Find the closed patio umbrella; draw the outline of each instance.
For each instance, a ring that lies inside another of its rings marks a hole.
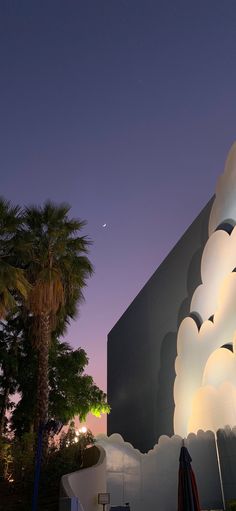
[[[178,493],[178,511],[200,511],[199,497],[194,473],[191,466],[191,462],[192,460],[188,451],[186,447],[182,446],[181,448],[179,462],[179,470]]]

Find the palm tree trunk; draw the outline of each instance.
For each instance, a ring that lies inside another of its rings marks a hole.
[[[3,435],[4,431],[5,421],[5,417],[7,409],[8,400],[9,396],[9,387],[6,383],[4,390],[4,392],[2,398],[2,404],[0,412],[0,437]]]
[[[48,361],[49,355],[49,350],[51,335],[50,318],[48,314],[42,314],[40,319],[41,323],[41,337],[38,350],[38,363],[37,386],[36,418],[35,429],[37,433],[40,425],[45,425],[48,419],[49,393]],[[43,458],[45,458],[47,454],[47,447],[48,439],[46,431],[44,435],[43,446]]]

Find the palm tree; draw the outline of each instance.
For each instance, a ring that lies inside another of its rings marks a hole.
[[[1,319],[5,318],[7,314],[15,308],[17,304],[17,298],[21,295],[25,300],[29,291],[30,287],[25,277],[24,270],[21,268],[17,267],[16,250],[16,242],[17,232],[21,224],[21,214],[19,206],[12,206],[11,203],[3,198],[0,198],[0,317]]]
[[[35,428],[48,420],[49,390],[48,360],[52,334],[59,324],[65,322],[66,318],[75,316],[77,306],[83,299],[82,291],[87,279],[92,273],[92,266],[87,256],[89,241],[85,236],[78,236],[86,222],[69,218],[70,207],[66,204],[56,205],[49,201],[42,207],[31,206],[25,209],[21,236],[27,249],[25,256],[25,266],[28,279],[32,287],[28,296],[27,307],[32,319],[34,341],[37,351],[38,365],[36,411]]]

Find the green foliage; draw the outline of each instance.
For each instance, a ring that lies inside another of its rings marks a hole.
[[[54,338],[51,346],[49,358],[49,382],[50,386],[49,399],[49,415],[67,424],[74,416],[78,415],[81,421],[85,421],[88,413],[90,412],[99,417],[103,413],[109,413],[110,409],[106,401],[106,394],[95,385],[92,377],[84,373],[85,368],[88,363],[88,357],[83,349],[74,350],[66,343]],[[24,350],[19,358],[18,367],[18,388],[21,393],[21,398],[14,408],[12,416],[12,428],[19,437],[25,432],[29,431],[34,419],[35,407],[37,360],[35,352],[29,342],[25,342]]]
[[[28,397],[32,396],[32,387],[36,390],[36,365],[37,361],[36,354],[31,344],[26,326],[28,320],[24,315],[24,310],[19,309],[17,314],[9,315],[6,322],[1,323],[0,330],[0,406],[1,418],[4,411],[4,397],[8,389],[9,394],[6,409],[15,411],[15,403],[10,400],[10,395],[16,392],[21,393],[19,396],[19,403],[21,403],[21,417],[24,417],[24,422],[25,426],[21,432],[29,431],[32,423],[34,410],[32,400],[31,403],[31,413],[28,417],[28,410],[24,408],[24,403],[23,394]]]
[[[49,377],[48,356],[53,334],[59,322],[62,331],[65,319],[73,316],[80,302],[83,298],[83,289],[86,284],[87,279],[93,272],[92,266],[87,256],[89,242],[85,236],[79,236],[81,230],[85,223],[69,217],[70,207],[66,204],[56,205],[49,200],[41,207],[32,206],[25,208],[22,218],[22,225],[19,237],[28,248],[22,254],[22,264],[26,273],[28,280],[32,286],[26,303],[27,310],[32,319],[34,339],[37,350],[37,383],[35,425],[36,429],[39,423],[47,419],[49,411]],[[44,444],[44,455],[46,454],[45,441]]]
[[[14,458],[12,453],[11,444],[7,439],[1,438],[0,439],[0,479],[7,479],[10,477],[11,473],[12,466]]]
[[[79,236],[81,229],[85,226],[86,222],[69,217],[70,207],[66,204],[57,205],[48,200],[42,207],[31,206],[25,208],[23,215],[22,228],[20,237],[28,249],[22,253],[22,258],[28,279],[32,283],[33,305],[31,297],[29,301],[29,308],[35,310],[35,314],[39,313],[43,305],[47,312],[57,313],[63,322],[66,318],[75,316],[78,305],[83,298],[83,292],[87,279],[93,272],[92,266],[87,256],[88,249],[90,242],[86,236]],[[40,299],[40,289],[44,284],[52,291],[44,297],[43,303]],[[35,297],[34,285],[40,285],[36,289],[37,297]],[[37,300],[40,307],[35,309]],[[59,296],[61,290],[62,294]]]
[[[17,237],[22,222],[21,209],[17,206],[12,206],[11,203],[3,198],[0,198],[0,317],[5,318],[8,312],[14,310],[17,306],[18,299],[23,298],[24,301],[27,297],[31,287],[25,275],[24,269],[20,265],[16,257]]]
[[[110,409],[106,402],[106,394],[95,385],[92,377],[84,374],[85,367],[88,363],[88,358],[84,350],[80,348],[76,350],[72,350],[67,344],[63,343],[54,342],[53,350],[50,353],[50,362],[49,379],[50,385],[49,408],[51,415],[59,419],[66,423],[76,415],[78,415],[81,421],[85,421],[88,413],[90,412],[99,417],[103,413],[108,413]]]
[[[49,450],[47,464],[42,467],[39,491],[39,511],[57,511],[60,481],[63,475],[92,465],[97,462],[99,455],[98,450],[94,447],[87,449],[87,447],[93,445],[94,441],[93,436],[89,430],[85,435],[80,435],[78,442],[73,442],[76,436],[74,425],[72,422],[66,433],[62,434],[59,443],[51,442]],[[9,511],[30,511],[32,499],[34,467],[33,458],[33,447],[35,439],[34,435],[30,434],[24,434],[21,439],[14,439],[11,441],[0,441],[0,487],[1,500],[0,509],[6,509]],[[1,477],[6,479],[4,487]]]
[[[23,482],[25,478],[32,481],[33,477],[34,458],[34,454],[33,449],[35,441],[35,435],[32,433],[27,433],[22,435],[21,439],[16,438],[9,439],[2,437],[0,440],[0,478],[7,480],[11,479],[18,482]]]
[[[79,467],[82,467],[84,454],[86,448],[94,444],[95,440],[93,434],[88,428],[85,433],[79,432],[75,429],[73,420],[68,427],[67,431],[63,432],[60,437],[59,444],[51,443],[49,450],[49,459],[47,465],[50,465],[61,466],[65,464],[68,470],[70,464],[71,470],[68,472],[73,471],[71,467],[76,467],[77,471]],[[68,473],[67,471],[62,473]],[[61,471],[61,467],[59,470]]]
[[[74,445],[76,446],[75,450],[77,453],[76,461],[78,466],[83,467],[84,463],[84,453],[86,448],[94,444],[95,440],[91,430],[87,429],[84,433],[80,430],[78,431],[75,429],[74,422],[72,421],[66,433],[62,433],[60,440],[60,446],[59,451],[60,453],[64,452],[65,458],[69,448]]]
[[[226,505],[226,511],[236,511],[236,500],[231,500],[227,502]]]
[[[59,338],[65,332],[71,318],[75,318],[79,304],[83,299],[83,290],[93,269],[87,255],[90,242],[87,237],[79,235],[86,222],[70,218],[70,207],[66,204],[56,205],[49,201],[41,207],[27,207],[22,210],[17,206],[13,206],[6,200],[0,198],[0,316],[5,318],[0,324],[0,436],[7,432],[6,421],[10,430],[17,437],[11,445],[11,453],[18,458],[19,466],[29,466],[32,452],[30,436],[42,409],[44,414],[67,423],[77,414],[83,422],[89,412],[98,417],[103,413],[109,413],[110,409],[106,401],[106,394],[96,386],[91,376],[84,373],[89,359],[84,350],[80,348],[74,350]],[[46,338],[46,352],[44,370],[40,376],[49,376],[40,379],[39,371],[40,347]],[[48,335],[43,337],[42,318],[46,314],[48,321]],[[49,384],[49,399],[47,404],[47,392],[39,393],[40,381],[46,389]],[[16,405],[10,396],[17,392],[19,399]],[[11,421],[7,418],[6,411],[12,411]],[[49,349],[49,364],[45,363]],[[45,402],[42,407],[42,394]],[[36,411],[36,404],[41,402]]]
[[[49,416],[67,423],[77,414],[83,422],[90,411],[98,417],[103,413],[110,413],[104,392],[96,386],[91,376],[84,373],[89,359],[84,350],[80,348],[74,350],[59,338],[64,335],[71,318],[75,318],[78,311],[78,306],[83,299],[83,290],[93,269],[87,255],[90,242],[86,236],[80,236],[80,232],[85,222],[69,218],[70,208],[67,204],[56,205],[48,201],[41,207],[32,206],[23,210],[0,197],[0,319],[5,318],[0,324],[0,484],[1,506],[9,511],[30,511],[31,507],[34,469],[34,449],[36,442],[34,431],[40,376],[38,372],[40,353],[39,349],[45,339],[42,326],[42,316],[46,314],[49,326],[47,340],[49,352],[49,363],[45,372],[48,377],[42,379],[45,389],[49,382]],[[98,458],[98,449],[93,445],[94,439],[90,430],[77,436],[72,422],[67,432],[62,435],[58,445],[51,441],[47,462],[43,467],[41,477],[39,511],[57,510],[60,479],[62,475],[95,463]],[[19,398],[16,405],[12,397],[16,392]]]
[[[13,461],[12,474],[14,480],[19,482],[23,482],[27,477],[27,480],[31,481],[33,480],[34,466],[34,455],[35,433],[25,433],[19,440],[16,436],[12,441],[11,446],[11,453]]]

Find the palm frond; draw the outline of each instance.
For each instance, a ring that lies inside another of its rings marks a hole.
[[[28,304],[34,315],[46,312],[51,315],[60,313],[60,317],[66,317],[67,311],[70,310],[69,317],[74,316],[76,307],[83,299],[82,290],[85,286],[88,278],[93,272],[92,266],[87,256],[89,246],[91,242],[87,237],[78,235],[86,223],[84,221],[69,218],[70,206],[65,203],[57,205],[48,200],[42,207],[33,206],[25,208],[23,218],[23,238],[25,231],[26,238],[29,245],[28,256],[25,261],[25,266],[29,280],[33,286],[29,297]]]

